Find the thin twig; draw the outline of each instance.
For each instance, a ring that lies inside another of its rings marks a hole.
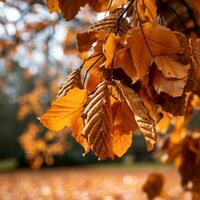
[[[98,56],[102,54],[103,53],[99,53],[95,55],[92,55],[83,62],[85,62]],[[78,68],[81,70],[84,64],[84,63]]]
[[[94,65],[98,63],[98,61],[104,56],[103,52],[102,55],[92,64],[86,72],[84,77],[83,84],[84,85],[88,74],[90,70],[94,67]]]
[[[136,0],[131,0],[129,4],[120,15],[118,19],[117,20],[117,25],[115,33],[116,35],[118,32],[120,27],[120,23],[123,18],[123,16],[130,8],[134,2]]]
[[[150,54],[152,57],[153,59],[153,55],[151,50],[147,42],[145,34],[143,29],[142,24],[138,10],[137,6],[138,0],[136,2],[136,11],[138,16],[139,24],[143,37],[143,38],[148,49],[150,53]]]

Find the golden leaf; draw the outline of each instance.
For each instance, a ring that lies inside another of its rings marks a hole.
[[[162,73],[165,78],[173,78],[182,79],[188,76],[188,72],[190,68],[190,64],[185,65],[179,62],[168,56],[157,56],[159,57],[155,57],[154,61],[155,61],[157,67]]]
[[[134,83],[135,83],[137,79],[136,73],[136,69],[133,62],[131,55],[130,50],[126,48],[122,48],[116,53],[116,57],[114,61],[114,68],[122,68],[125,73],[131,78],[133,84]]]
[[[162,92],[167,94],[173,97],[178,97],[183,95],[184,89],[187,82],[188,77],[187,76],[181,79],[169,78],[165,78],[162,73],[162,72],[156,69],[153,75],[153,84],[156,91],[159,95]]]
[[[41,123],[48,128],[54,131],[57,131],[62,129],[65,127],[71,127],[80,114],[82,109],[82,107],[86,100],[87,92],[86,90],[77,88],[73,88],[72,90],[68,91],[68,93],[64,96],[53,102],[51,107],[47,112],[47,113],[43,115],[40,119]]]
[[[90,74],[87,81],[86,85],[86,89],[91,92],[92,91],[96,88],[99,83],[102,82],[103,78],[103,77],[99,70],[96,70],[91,73]]]
[[[115,102],[112,106],[113,122],[113,150],[114,154],[118,156],[118,157],[122,157],[127,151],[131,145],[132,143],[132,138],[133,132],[136,128],[137,130],[137,125],[134,119],[134,115],[125,101],[125,100]]]
[[[80,69],[75,69],[77,70],[73,70],[68,76],[65,82],[61,85],[57,94],[56,99],[58,99],[66,95],[68,91],[74,88],[75,87],[82,89],[83,89],[83,86],[81,80]]]
[[[86,102],[87,92],[85,89],[80,89],[76,87],[68,91],[68,93],[64,96],[53,102],[51,108],[40,118],[40,122],[46,127],[51,130],[56,131],[58,131],[66,127],[71,127],[72,129],[72,134],[78,142],[80,142],[84,147],[86,149],[87,144],[84,140],[81,135],[81,131],[83,127],[82,119],[81,116],[83,108],[84,103]]]
[[[143,135],[147,145],[147,148],[149,151],[153,149],[157,141],[157,134],[156,134],[154,126],[155,124],[154,120],[149,116],[149,112],[145,106],[144,105],[139,95],[133,90],[120,83],[121,84],[118,84],[125,99],[130,108],[134,114],[135,120],[142,134]]]
[[[153,59],[155,56],[166,55],[175,54],[181,51],[180,46],[180,45],[178,40],[173,32],[169,29],[163,26],[147,23],[140,27],[133,28],[127,40],[127,47],[130,48],[131,53],[135,67],[136,67],[137,75],[137,79],[139,79],[143,77],[148,74],[150,65],[152,64]]]
[[[108,38],[104,46],[104,52],[106,59],[104,63],[105,68],[109,69],[113,68],[112,69],[122,68],[127,75],[132,79],[133,83],[136,82],[136,72],[129,49],[125,48],[124,49],[120,43],[121,37],[117,36],[113,33],[110,33]]]
[[[114,33],[118,32],[120,36],[121,35],[127,32],[130,28],[130,26],[127,20],[125,19],[124,19],[119,22],[118,21],[119,16],[120,14],[123,10],[122,9],[118,9],[114,11],[116,12],[110,13],[110,15],[105,18],[104,19],[97,22],[84,31],[80,33],[77,34],[77,38],[78,48],[80,52],[87,51],[91,48],[92,44],[97,41],[104,40],[108,32],[110,33]]]
[[[102,55],[104,54],[98,53],[96,54],[90,58],[86,60],[83,64],[83,69],[86,71],[90,70],[88,71],[91,73],[92,73],[100,69],[98,68],[101,67],[101,66],[104,62],[105,61],[105,57]]]
[[[110,33],[109,36],[106,41],[105,45],[103,47],[105,48],[103,48],[106,59],[105,64],[104,62],[105,68],[109,68],[114,67],[114,62],[115,60],[116,54],[120,47],[121,47],[120,42],[121,37],[120,36],[116,36],[114,33]],[[112,64],[113,66],[111,66]]]
[[[113,2],[112,0],[111,8],[109,9],[114,10],[116,10],[118,7],[122,7],[124,5],[129,1],[127,0],[114,0]]]
[[[156,20],[157,14],[157,10],[156,1],[154,0],[136,0],[135,4],[136,4],[139,16],[138,16],[140,20],[144,21],[145,22],[152,21],[150,22],[155,22]]]
[[[113,158],[114,156],[112,149],[112,134],[113,128],[111,111],[110,100],[110,94],[108,88],[107,82],[105,81],[104,81],[98,85],[96,89],[93,93],[89,95],[88,100],[88,101],[85,106],[83,114],[84,122],[85,126],[83,130],[83,136],[86,138],[91,149],[94,153],[101,160],[103,160],[109,157]]]

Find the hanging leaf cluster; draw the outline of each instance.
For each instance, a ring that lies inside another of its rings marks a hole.
[[[48,128],[54,131],[58,131],[66,127],[72,128],[72,135],[84,148],[86,153],[91,150],[101,160],[108,158],[114,158],[115,155],[121,157],[128,149],[131,145],[133,132],[137,130],[143,135],[147,145],[148,150],[154,149],[157,141],[157,134],[155,130],[155,126],[162,117],[163,113],[169,113],[174,116],[183,115],[185,107],[186,95],[189,92],[199,95],[200,81],[200,43],[199,39],[189,37],[178,31],[172,30],[162,23],[162,17],[158,10],[158,6],[155,0],[138,0],[122,1],[114,0],[110,1],[104,0],[93,1],[93,0],[76,1],[64,0],[48,0],[48,6],[51,12],[60,11],[66,20],[74,19],[80,8],[87,4],[93,9],[98,12],[105,11],[105,18],[97,22],[81,32],[77,34],[77,39],[78,51],[88,56],[83,60],[83,64],[69,75],[65,82],[61,86],[56,99],[53,103],[49,111],[40,118],[41,123]]]

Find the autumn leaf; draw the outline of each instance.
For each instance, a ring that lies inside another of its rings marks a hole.
[[[110,101],[110,95],[108,89],[107,81],[104,81],[98,85],[96,89],[92,94],[88,96],[88,100],[84,106],[83,117],[85,126],[83,130],[83,136],[86,138],[91,149],[94,153],[100,160],[104,160],[108,157],[114,158],[114,156],[112,148],[112,132],[113,130],[112,119]]]
[[[133,62],[131,55],[130,50],[126,48],[122,48],[116,53],[116,57],[114,61],[114,68],[122,68],[125,73],[131,78],[133,84],[134,83],[137,81],[136,69]]]
[[[157,134],[156,134],[154,126],[155,124],[154,120],[150,117],[149,112],[142,101],[140,97],[135,91],[130,88],[127,87],[122,84],[118,84],[118,86],[121,90],[122,94],[130,108],[134,114],[134,117],[139,129],[144,137],[145,140],[147,145],[147,148],[149,151],[153,149],[156,143],[157,139]]]
[[[157,8],[155,0],[136,0],[135,3],[137,8],[138,14],[139,15],[138,18],[144,22],[148,22],[149,21],[154,22],[156,21],[157,13]]]
[[[111,2],[112,4],[111,3],[111,8],[109,9],[114,10],[115,10],[119,7],[121,7],[127,3],[129,1],[127,0],[115,0]]]
[[[73,70],[67,77],[66,80],[60,87],[57,94],[56,99],[58,99],[66,95],[68,91],[74,88],[75,87],[82,89],[83,89],[83,86],[81,80],[80,69],[75,69],[77,70]]]
[[[185,77],[181,79],[171,78],[165,78],[162,73],[162,72],[156,69],[155,70],[153,76],[153,84],[156,91],[159,95],[162,91],[163,92],[173,97],[177,97],[182,96],[185,86],[187,82],[188,76]]]
[[[116,55],[116,54],[120,47],[121,47],[120,42],[121,37],[120,36],[116,36],[114,33],[110,33],[108,39],[107,39],[103,49],[104,51],[104,52],[106,59],[104,64],[105,66],[105,68],[109,68],[109,69],[113,67],[114,67],[114,62]]]
[[[162,73],[165,78],[173,78],[182,79],[188,76],[188,72],[190,68],[190,64],[185,65],[177,61],[169,56],[158,56],[154,58],[154,62],[155,62],[157,67]]]
[[[147,23],[141,27],[137,27],[132,29],[130,33],[130,37],[128,37],[127,42],[127,47],[130,48],[131,53],[135,67],[136,67],[137,75],[137,79],[139,79],[143,77],[148,74],[150,65],[151,65],[154,58],[156,56],[175,54],[181,51],[180,46],[180,45],[178,40],[173,32],[169,29],[163,26]]]
[[[113,150],[114,154],[118,156],[118,157],[122,157],[127,151],[130,147],[132,143],[132,141],[133,131],[137,129],[137,125],[134,119],[134,115],[125,101],[126,100],[120,100],[122,101],[117,101],[112,105],[113,123],[113,138],[112,143],[113,141],[112,147],[113,145]]]
[[[105,56],[101,53],[97,53],[96,55],[95,53],[93,57],[92,55],[92,57],[85,60],[83,64],[83,67],[82,68],[87,72],[92,73],[98,71],[100,67],[101,67],[105,60]]]
[[[87,92],[86,90],[77,88],[73,88],[72,90],[68,91],[68,93],[64,96],[53,102],[51,107],[47,112],[47,113],[43,115],[40,119],[41,123],[48,128],[54,131],[57,131],[62,129],[65,127],[71,127],[76,119],[79,117],[82,109],[82,107],[86,100]]]
[[[119,22],[118,21],[119,16],[122,11],[123,10],[119,9],[117,10],[116,10],[108,16],[102,20],[98,21],[82,32],[78,33],[77,36],[77,40],[78,48],[80,52],[88,51],[91,47],[94,42],[103,40],[107,37],[107,33],[116,33],[116,30],[118,34],[121,35],[125,34],[130,28],[130,26],[127,20],[125,19],[124,19]]]
[[[105,68],[108,69],[113,69],[122,68],[127,75],[128,76],[132,79],[133,83],[136,82],[136,72],[129,49],[123,47],[120,43],[120,42],[122,39],[121,37],[114,35],[116,34],[111,33],[108,38],[104,46],[104,52],[106,59],[104,63]]]
[[[70,89],[66,95],[61,97],[53,102],[51,107],[40,119],[40,121],[44,126],[53,131],[58,131],[66,127],[68,127],[72,128],[72,135],[76,140],[78,142],[83,146],[86,152],[88,148],[86,140],[81,136],[81,134],[83,127],[83,122],[81,116],[83,108],[83,106],[86,100],[87,95],[87,91],[85,89],[81,89],[74,87],[76,88]]]
[[[94,90],[97,86],[99,84],[103,81],[103,77],[100,71],[98,70],[96,70],[91,73],[89,75],[86,85],[86,89],[89,91],[94,91]]]

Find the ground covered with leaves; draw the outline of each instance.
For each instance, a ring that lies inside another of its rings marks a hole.
[[[52,200],[146,200],[147,198],[142,189],[150,173],[162,173],[164,176],[165,182],[161,197],[156,197],[157,200],[190,200],[190,194],[182,191],[180,184],[179,185],[180,178],[177,172],[172,167],[155,167],[129,168],[131,167],[123,168],[115,168],[111,167],[107,168],[94,168],[90,167],[80,168],[63,168],[34,171],[26,170],[21,170],[13,172],[1,173],[0,176],[0,200],[41,200],[45,199]]]

